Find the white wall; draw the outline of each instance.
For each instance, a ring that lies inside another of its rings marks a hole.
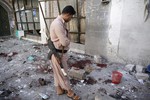
[[[150,19],[148,19],[145,23],[144,20],[144,0],[124,0],[123,5],[124,5],[123,9],[122,18],[120,40],[119,51],[119,55],[128,61],[128,62],[141,64],[146,65],[150,63],[150,28]]]
[[[144,0],[111,0],[111,2],[108,7],[100,4],[100,1],[94,0],[89,0],[87,1],[86,14],[86,26],[86,43],[85,47],[86,49],[86,53],[90,54],[91,55],[101,55],[105,57],[110,61],[120,62],[127,63],[132,63],[137,64],[148,65],[150,62],[150,17],[145,23],[144,20]],[[110,11],[109,9],[110,6]]]

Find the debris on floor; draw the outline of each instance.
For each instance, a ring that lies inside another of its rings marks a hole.
[[[50,97],[48,95],[41,93],[38,94],[41,96],[42,100],[46,100]]]
[[[5,53],[0,53],[0,57],[7,57],[7,54]]]
[[[0,57],[12,57],[18,54],[17,52],[12,52],[8,53],[0,53]]]
[[[84,80],[84,84],[85,83],[89,85],[92,85],[97,83],[97,81],[92,77],[88,77]]]
[[[74,67],[81,69],[85,69],[84,68],[87,64],[91,64],[91,61],[89,60],[79,60],[81,61],[77,61],[71,65],[69,66]]]
[[[0,42],[4,42],[4,40],[2,39],[0,39]]]
[[[112,63],[106,60],[104,57],[98,56],[93,57],[85,54],[81,54],[69,51],[68,53],[69,57],[68,62],[70,69],[69,73],[70,83],[75,93],[79,94],[82,100],[149,100],[150,96],[150,67],[146,66],[130,64],[125,65],[125,64],[116,63]],[[47,46],[23,40],[19,40],[14,38],[6,38],[4,39],[0,39],[0,96],[0,100],[42,100],[40,99],[47,100],[68,100],[68,97],[65,95],[58,96],[55,91],[53,74],[52,67],[50,62],[47,58],[48,47]],[[118,84],[113,83],[113,72],[116,71],[122,73],[122,77],[114,77],[118,82]]]
[[[5,97],[9,96],[12,92],[9,90],[2,89],[4,90],[0,91],[1,93],[0,92],[0,97]]]
[[[112,83],[112,80],[108,79],[104,81],[103,82],[103,83],[108,84],[108,83]]]
[[[107,64],[97,64],[98,67],[105,68],[107,67]]]
[[[81,80],[85,79],[85,70],[81,69],[77,69],[76,67],[72,67],[70,71],[69,72],[69,76],[73,78]]]
[[[79,80],[71,79],[70,78],[70,83],[73,85],[75,85],[80,82]]]

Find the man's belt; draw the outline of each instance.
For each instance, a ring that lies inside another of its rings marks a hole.
[[[56,52],[61,53],[67,53],[68,50],[62,50],[56,49]]]

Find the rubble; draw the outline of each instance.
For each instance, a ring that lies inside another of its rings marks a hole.
[[[0,97],[8,97],[12,92],[9,90],[3,89],[0,94]]]
[[[93,77],[88,77],[84,80],[84,84],[85,83],[89,85],[92,85],[97,83],[97,79],[96,81]]]
[[[145,67],[140,65],[136,65],[136,72],[138,73],[142,73],[142,72]]]
[[[19,94],[17,94],[13,96],[10,98],[13,100],[22,100],[19,96]]]
[[[32,80],[29,84],[29,86],[30,88],[35,87],[39,87],[40,86],[39,82],[36,81],[38,80],[33,79],[35,80]]]
[[[94,70],[91,66],[92,65],[86,65],[84,69],[87,74],[88,72],[88,74]]]
[[[52,69],[47,65],[37,65],[36,73],[37,72],[38,73],[42,73],[46,74],[52,72]]]
[[[94,62],[97,63],[101,63],[102,61],[101,57],[98,55],[94,55]]]
[[[137,92],[138,90],[138,88],[134,86],[132,87],[131,88],[132,93],[133,92]]]
[[[137,65],[129,64],[125,66],[125,70],[132,72],[141,73],[143,72],[143,70],[145,67],[141,65]]]
[[[123,94],[124,94],[123,90],[119,89],[113,94],[110,94],[109,96],[116,99],[122,99]]]
[[[99,87],[98,92],[101,93],[107,94],[107,93],[106,89],[102,88],[100,88]]]
[[[8,53],[7,56],[10,57],[11,57],[18,54],[17,52],[10,52],[12,53]]]
[[[17,52],[13,52],[9,53],[0,53],[0,57],[12,57],[18,54]]]
[[[69,76],[76,79],[83,80],[85,77],[85,70],[81,69],[80,70],[75,68],[76,67],[72,67],[70,71],[69,72]]]
[[[108,83],[112,83],[112,80],[108,79],[104,81],[103,82],[103,83],[108,84]]]
[[[7,57],[7,54],[5,53],[0,53],[0,57]]]
[[[9,57],[7,59],[8,62],[12,61],[12,59],[13,58]]]
[[[39,50],[40,50],[40,47],[36,46],[33,46],[34,49]]]
[[[96,95],[94,100],[117,100],[105,94],[99,94],[97,95]]]
[[[79,80],[71,79],[70,78],[70,83],[73,85],[75,85],[80,82]]]
[[[5,41],[2,39],[0,39],[1,44],[3,42]]]
[[[148,80],[149,76],[148,74],[142,73],[137,73],[135,74],[137,79]]]
[[[131,64],[127,64],[125,67],[125,70],[130,71],[132,71],[135,65]]]
[[[74,67],[81,69],[85,69],[83,68],[87,65],[90,65],[92,62],[89,60],[79,60],[81,61],[77,61],[69,66]]]
[[[1,81],[0,84],[0,85],[4,85],[5,83],[5,81]]]
[[[97,66],[99,66],[101,68],[106,68],[107,66],[107,64],[97,64]]]

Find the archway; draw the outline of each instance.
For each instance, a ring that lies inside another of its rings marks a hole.
[[[8,2],[5,1],[7,0],[0,0],[0,16],[1,14],[0,21],[0,36],[8,36],[13,34],[14,26],[13,24],[12,26],[12,22],[14,22],[14,21],[13,18],[14,20],[13,15],[13,7],[12,9],[11,4],[10,6]]]

